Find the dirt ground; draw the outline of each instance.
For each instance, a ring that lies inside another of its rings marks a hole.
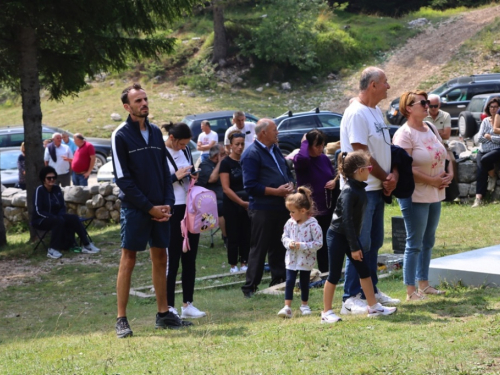
[[[500,5],[495,7],[477,10],[450,19],[436,27],[429,27],[417,36],[411,39],[402,47],[398,49],[382,67],[385,71],[391,86],[388,98],[378,105],[384,110],[388,108],[389,101],[403,92],[417,87],[419,83],[429,78],[437,72],[455,55],[462,43],[474,35],[485,26],[493,21],[500,12]],[[81,255],[77,257],[54,260],[48,260],[35,267],[29,260],[5,260],[0,263],[0,291],[11,285],[20,285],[24,283],[36,281],[40,275],[49,271],[54,267],[60,266],[71,263],[96,263],[95,259],[90,256]],[[346,91],[345,99],[331,104],[329,109],[342,113],[347,106],[349,97],[357,95],[357,91]],[[346,87],[356,88],[359,77],[357,73],[347,80]]]

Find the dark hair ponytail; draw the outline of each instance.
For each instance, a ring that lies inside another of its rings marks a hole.
[[[341,152],[338,157],[338,163],[337,161],[338,168],[337,175],[334,180],[337,181],[340,175],[345,179],[353,178],[354,173],[358,168],[366,166],[369,162],[370,156],[368,152],[362,150],[359,150],[348,153],[349,152]]]

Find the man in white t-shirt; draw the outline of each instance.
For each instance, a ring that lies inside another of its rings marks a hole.
[[[444,111],[440,110],[441,101],[439,95],[431,94],[427,97],[430,102],[428,109],[428,116],[423,121],[428,121],[435,125],[443,141],[444,140],[448,140],[451,135],[451,117],[449,113]]]
[[[62,135],[59,133],[54,133],[52,137],[52,141],[45,149],[44,158],[45,166],[50,166],[54,168],[58,174],[57,179],[58,182],[61,187],[70,186],[71,184],[71,173],[70,169],[71,165],[71,159],[73,158],[73,154],[68,146],[62,143]]]
[[[229,134],[237,130],[245,135],[245,149],[254,142],[255,138],[255,128],[256,124],[251,122],[246,122],[246,117],[244,112],[240,111],[234,112],[232,121],[233,125],[227,129],[224,140],[224,144],[226,149],[226,153],[229,155],[230,151],[230,147]]]
[[[202,162],[208,159],[209,155],[209,151],[213,146],[217,144],[218,140],[218,134],[211,130],[210,122],[204,119],[201,123],[201,132],[198,137],[197,146],[197,151],[202,151],[201,158]]]
[[[390,134],[384,120],[383,113],[377,105],[381,100],[387,98],[387,91],[390,87],[384,71],[375,67],[368,67],[362,73],[360,83],[360,92],[345,111],[341,123],[340,139],[342,152],[349,152],[363,149],[371,154],[370,161],[373,169],[367,181],[366,191],[368,199],[360,236],[360,240],[364,259],[369,264],[377,302],[383,304],[398,304],[399,300],[391,298],[377,289],[377,263],[378,251],[383,244],[384,236],[384,194],[389,195],[396,187],[398,176],[397,169],[391,170],[391,141]],[[342,314],[361,313],[366,314],[366,301],[362,292],[358,275],[352,263],[347,258],[346,265]]]

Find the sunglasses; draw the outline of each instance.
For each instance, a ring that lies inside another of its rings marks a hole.
[[[57,180],[56,179],[56,177],[54,176],[48,176],[47,175],[46,180],[53,181]]]
[[[414,106],[415,104],[419,104],[423,106],[421,107],[430,106],[430,100],[420,100],[420,101],[410,104],[410,106]]]
[[[431,104],[427,105],[430,107],[428,108],[435,109],[439,107],[439,105],[429,105]]]

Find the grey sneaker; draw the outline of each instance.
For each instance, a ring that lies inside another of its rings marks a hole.
[[[91,241],[88,245],[84,245],[82,248],[82,253],[87,254],[95,254],[101,251],[100,250],[100,249],[95,246]]]
[[[62,254],[58,251],[52,248],[49,248],[47,254],[47,256],[48,258],[57,259],[62,257]]]
[[[471,207],[472,208],[474,208],[479,207],[483,205],[483,200],[480,198],[475,198],[474,203]]]
[[[118,318],[115,326],[116,332],[118,338],[124,338],[133,336],[133,332],[130,327],[128,321],[126,317],[120,317],[122,318]]]
[[[178,329],[193,325],[194,324],[188,321],[181,320],[177,314],[175,314],[169,310],[169,311],[164,317],[160,317],[157,312],[156,318],[156,322],[155,329]]]

